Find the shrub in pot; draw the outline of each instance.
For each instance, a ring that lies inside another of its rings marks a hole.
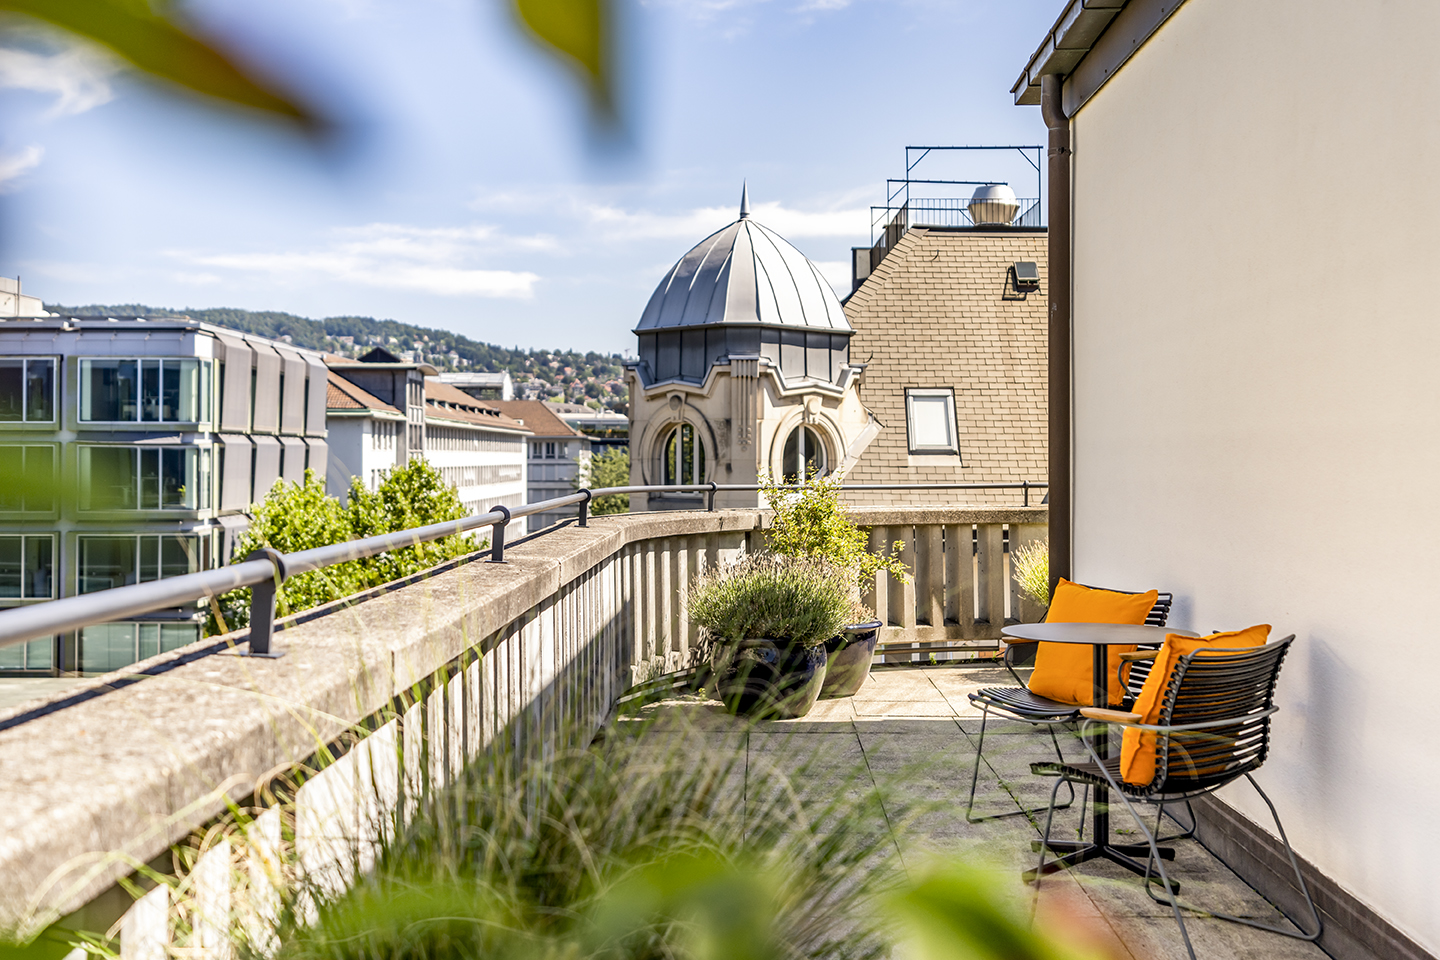
[[[840,502],[842,478],[836,473],[826,477],[809,480],[803,487],[785,486],[768,477],[762,480],[762,490],[773,515],[767,531],[768,549],[779,556],[823,561],[848,572],[851,592],[858,603],[860,586],[883,570],[907,583],[910,577],[900,557],[904,544],[897,540],[886,555],[869,550],[867,534],[846,515]],[[828,663],[827,675],[820,696],[824,698],[850,696],[857,692],[868,677],[881,623],[876,620],[854,621],[826,640]]]
[[[720,699],[731,713],[773,719],[791,719],[805,715],[817,699],[825,678],[827,661],[825,641],[867,613],[852,593],[850,572],[823,561],[774,556],[756,556],[700,576],[692,588],[689,601],[690,619],[708,632],[711,642],[711,681]]]

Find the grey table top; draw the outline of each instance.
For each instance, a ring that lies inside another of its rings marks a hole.
[[[1173,628],[1144,625],[1097,623],[1062,623],[1009,624],[1001,631],[1004,637],[1030,641],[1040,641],[1094,645],[1129,644],[1161,644],[1168,633],[1187,637],[1198,637],[1194,632]]]

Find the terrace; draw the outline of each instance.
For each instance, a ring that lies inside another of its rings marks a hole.
[[[544,755],[603,729],[626,731],[640,712],[661,718],[642,746],[681,736],[746,752],[747,767],[801,753],[842,771],[860,761],[872,787],[883,781],[940,803],[895,839],[907,868],[926,849],[993,861],[1016,873],[1030,862],[1034,827],[1019,818],[971,825],[962,816],[977,721],[964,693],[1001,677],[989,662],[1005,620],[1039,619],[1010,581],[1006,547],[1042,534],[1046,508],[959,508],[856,508],[876,539],[906,541],[914,584],[877,581],[868,598],[885,623],[880,668],[856,698],[823,702],[803,721],[748,726],[686,691],[685,672],[700,652],[700,638],[686,616],[686,585],[698,569],[761,546],[768,515],[751,509],[594,518],[509,545],[500,564],[482,554],[359,599],[277,622],[273,638],[282,660],[232,656],[247,637],[211,639],[0,712],[0,907],[7,923],[62,923],[116,938],[123,955],[226,956],[233,937],[253,938],[256,904],[278,902],[279,886],[321,877],[336,888],[373,861],[376,844],[471,763],[502,746],[523,756]],[[1133,881],[1088,865],[1044,884],[1042,909],[1076,917],[1116,957],[1184,955],[1172,922]],[[1029,727],[1004,732],[986,758],[1008,786],[981,789],[987,804],[1035,803],[1043,787],[1025,769],[1044,742]],[[1196,921],[1191,934],[1208,956],[1320,956],[1318,949],[1213,921]],[[1180,865],[1248,914],[1275,911],[1237,877],[1202,857]],[[239,808],[256,815],[233,844],[212,829]],[[188,845],[207,851],[185,870],[175,870],[172,851]],[[118,885],[130,880],[154,888],[136,903]],[[247,860],[249,883],[233,884],[227,868]],[[284,801],[276,777],[304,784]]]

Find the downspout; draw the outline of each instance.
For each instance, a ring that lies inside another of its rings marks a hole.
[[[1049,570],[1052,592],[1060,577],[1072,579],[1072,477],[1071,432],[1072,421],[1071,346],[1071,168],[1070,127],[1062,103],[1064,77],[1054,74],[1041,76],[1041,111],[1048,130],[1048,271],[1049,285],[1048,366],[1048,516]]]

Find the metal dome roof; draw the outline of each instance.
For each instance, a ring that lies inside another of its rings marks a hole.
[[[852,332],[836,294],[814,264],[783,238],[749,218],[747,190],[742,196],[740,219],[703,240],[680,259],[655,290],[634,333],[726,324]]]

